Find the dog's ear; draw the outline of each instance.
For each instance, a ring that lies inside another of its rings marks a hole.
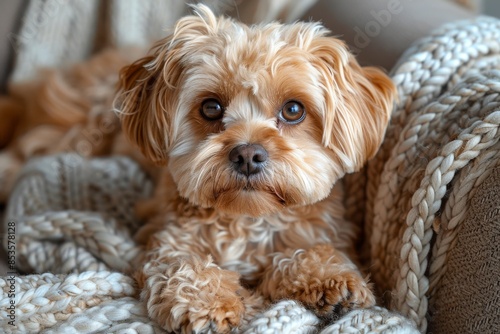
[[[122,69],[120,73],[119,90],[115,103],[115,107],[122,121],[122,128],[127,137],[140,148],[143,154],[150,160],[160,164],[166,162],[169,143],[168,142],[168,136],[171,119],[170,112],[162,102],[163,98],[168,99],[172,97],[173,93],[172,88],[162,89],[161,87],[162,75],[160,66],[153,66],[155,56],[147,56]],[[160,91],[162,91],[165,95],[160,95]]]
[[[374,67],[361,67],[342,41],[331,37],[319,37],[312,42],[310,51],[316,56],[316,66],[322,74],[324,80],[322,84],[325,91],[325,102],[323,119],[324,123],[323,143],[336,153],[345,171],[352,172],[359,170],[367,160],[373,157],[382,143],[392,110],[396,92],[395,86],[387,75],[382,71]]]
[[[149,55],[122,69],[120,75],[117,96],[115,100],[114,107],[121,119],[123,131],[130,140],[139,146],[144,155],[152,161],[159,164],[166,163],[171,145],[174,140],[172,127],[177,107],[178,92],[181,88],[182,80],[186,67],[185,62],[196,49],[199,43],[204,43],[211,33],[217,29],[217,19],[207,6],[195,6],[195,11],[197,15],[187,16],[178,21],[172,34],[159,42],[151,49]]]

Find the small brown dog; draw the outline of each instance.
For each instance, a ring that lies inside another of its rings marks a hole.
[[[150,317],[158,322],[167,330],[185,333],[227,332],[241,325],[263,300],[295,299],[321,316],[340,314],[355,307],[369,307],[375,304],[373,293],[354,263],[356,227],[344,218],[342,185],[337,181],[345,174],[359,170],[376,152],[383,138],[393,104],[395,89],[389,78],[377,69],[360,66],[341,41],[327,36],[328,31],[318,23],[270,24],[249,27],[227,18],[217,18],[206,6],[197,6],[195,15],[182,18],[176,25],[173,34],[157,44],[148,55],[121,71],[120,89],[114,106],[121,116],[124,133],[140,147],[145,156],[156,163],[165,164],[163,177],[154,199],[148,205],[151,222],[140,232],[140,238],[147,243],[148,255],[147,263],[137,276]]]

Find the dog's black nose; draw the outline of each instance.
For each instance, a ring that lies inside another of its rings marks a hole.
[[[229,160],[233,163],[234,169],[238,172],[247,176],[258,173],[262,170],[264,164],[268,158],[268,154],[266,150],[260,145],[256,144],[244,144],[236,147],[231,150],[229,154]]]

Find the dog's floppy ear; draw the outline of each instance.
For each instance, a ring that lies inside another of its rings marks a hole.
[[[342,41],[332,37],[320,37],[313,40],[311,52],[317,57],[316,66],[324,76],[325,106],[323,118],[324,124],[323,143],[336,153],[346,172],[353,172],[359,170],[367,160],[373,157],[382,143],[387,125],[391,114],[396,93],[395,87],[389,77],[380,70],[374,67],[361,67]]]
[[[171,145],[174,139],[172,125],[174,120],[179,90],[185,70],[185,62],[196,49],[198,43],[202,43],[217,27],[217,19],[208,7],[202,5],[194,7],[197,15],[187,16],[178,21],[172,34],[155,45],[147,56],[126,67],[121,69],[117,96],[115,100],[114,107],[121,119],[124,132],[129,139],[139,146],[144,155],[152,161],[161,164],[166,163]]]
[[[115,104],[115,108],[119,114],[122,122],[122,128],[127,137],[134,143],[138,145],[145,156],[152,161],[158,163],[162,163],[166,162],[169,143],[169,129],[171,121],[171,112],[163,102],[162,99],[168,99],[172,97],[173,93],[172,88],[161,87],[162,75],[160,67],[152,65],[155,59],[154,55],[143,58],[124,68],[120,71],[119,91]]]

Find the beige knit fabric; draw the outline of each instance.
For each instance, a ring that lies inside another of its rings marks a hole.
[[[398,87],[400,98],[381,150],[368,169],[366,229],[369,240],[372,277],[390,308],[400,311],[414,321],[423,333],[428,329],[429,298],[441,286],[457,233],[457,226],[462,224],[474,188],[483,182],[485,174],[497,160],[500,118],[500,71],[492,69],[500,69],[500,23],[497,19],[480,18],[473,22],[450,24],[417,43],[408,51],[393,72],[393,78]],[[472,285],[482,285],[481,279],[489,280],[495,271],[487,265],[484,269],[485,276],[468,282]],[[460,180],[456,174],[470,165],[474,173],[463,174],[466,179]],[[440,304],[433,298],[431,308],[442,304],[448,296],[441,295]],[[442,308],[438,311],[447,313],[450,318],[462,316]],[[499,328],[490,328],[492,333],[498,332]],[[488,320],[492,314],[482,313]],[[499,285],[496,290],[487,293],[498,293]],[[480,211],[490,209],[480,207]],[[452,333],[447,328],[444,333]],[[492,244],[494,239],[485,243]]]
[[[446,264],[448,268],[436,292],[435,303],[431,304],[431,325],[429,330],[434,333],[497,333],[500,328],[500,287],[500,204],[499,200],[500,192],[500,155],[496,153],[496,164],[482,175],[484,180],[474,188],[474,195],[466,204],[467,210],[459,232],[456,238],[456,244],[449,252],[448,260]],[[467,173],[474,173],[469,169]]]
[[[40,68],[46,67],[55,68],[75,63],[88,57],[93,51],[93,36],[95,36],[98,25],[98,14],[100,0],[73,0],[69,6],[68,0],[48,0],[46,1],[30,1],[24,17],[22,27],[19,32],[11,37],[16,53],[16,66],[10,80],[15,82],[32,79]]]

